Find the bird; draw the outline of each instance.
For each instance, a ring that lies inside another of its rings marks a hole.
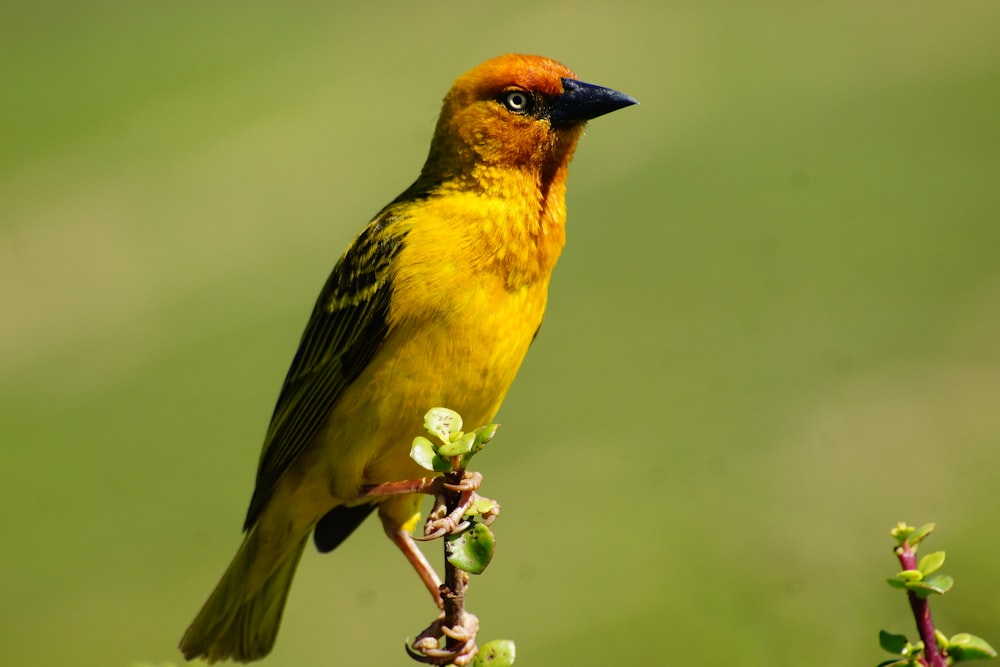
[[[444,98],[426,160],[416,180],[369,221],[337,262],[320,293],[285,378],[266,433],[239,551],[181,640],[180,649],[187,660],[254,662],[272,650],[295,571],[311,534],[320,553],[333,550],[376,509],[386,534],[407,556],[440,606],[439,581],[410,534],[420,518],[420,494],[408,493],[378,495],[371,490],[427,474],[409,456],[410,444],[428,409],[443,405],[460,413],[468,424],[488,424],[498,411],[542,323],[551,275],[565,243],[567,173],[587,121],[638,102],[617,90],[580,81],[570,68],[540,55],[506,54],[484,62],[458,77]]]

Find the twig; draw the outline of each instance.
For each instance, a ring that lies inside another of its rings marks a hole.
[[[465,595],[469,582],[469,574],[451,564],[445,551],[445,561],[444,565],[445,579],[441,589],[441,596],[444,608],[444,625],[449,628],[464,627],[465,623]],[[460,492],[445,489],[445,505],[449,514],[457,509],[460,499]],[[456,470],[445,475],[449,484],[460,485],[466,473],[462,470]],[[446,648],[456,650],[463,642],[449,636],[446,643]]]
[[[472,663],[478,650],[475,642],[478,631],[478,618],[465,610],[465,597],[469,582],[469,573],[450,563],[446,542],[445,555],[445,579],[440,588],[442,614],[416,638],[412,645],[407,645],[407,652],[416,661],[433,665],[453,665],[463,667]],[[457,467],[456,459],[456,469],[444,474],[435,497],[434,507],[430,513],[425,528],[425,538],[435,538],[463,532],[465,528],[449,523],[449,518],[453,523],[478,496],[474,491],[482,478],[480,474]],[[499,509],[499,505],[484,519],[487,523],[492,521]],[[439,524],[443,523],[454,526],[452,530],[442,530]],[[441,648],[439,642],[443,639],[446,644]]]
[[[495,541],[488,527],[500,512],[499,504],[476,493],[482,481],[482,474],[466,470],[468,463],[492,438],[499,426],[495,424],[482,426],[469,433],[461,432],[462,420],[459,414],[446,408],[434,408],[425,415],[425,427],[441,444],[420,436],[414,439],[410,455],[417,464],[428,470],[443,473],[442,477],[430,479],[429,484],[419,484],[419,491],[434,495],[435,501],[424,527],[422,540],[444,538],[445,579],[438,590],[433,591],[442,613],[406,648],[412,659],[426,664],[465,667],[476,659],[478,649],[476,643],[479,626],[477,617],[464,609],[470,573],[480,574],[492,559]],[[514,660],[514,645],[506,639],[487,643],[491,661],[498,657],[497,665],[511,665]],[[417,488],[404,483],[408,492]]]
[[[926,598],[921,598],[914,590],[908,590],[907,593],[910,605],[913,612],[919,634],[924,645],[924,653],[927,667],[947,667],[947,663],[941,652],[936,639],[934,622],[931,615],[930,606]],[[919,569],[915,551],[907,540],[894,550],[904,570],[914,570]]]

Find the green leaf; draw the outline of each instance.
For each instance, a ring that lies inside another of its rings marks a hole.
[[[449,472],[453,471],[453,466],[451,460],[449,459],[438,456],[436,456],[433,462],[434,467],[433,469],[438,472]]]
[[[475,453],[481,450],[495,435],[500,426],[499,424],[490,424],[479,428],[474,431],[476,436],[474,445],[472,451]]]
[[[942,651],[946,651],[948,646],[948,640],[946,636],[939,630],[935,628],[934,632],[937,643],[939,647]]]
[[[505,640],[501,639],[488,642],[481,647],[477,653],[471,667],[508,667],[514,664],[516,656],[515,645],[512,640]]]
[[[944,551],[938,551],[926,555],[921,558],[918,565],[918,569],[925,577],[939,569],[943,565],[946,555]]]
[[[476,516],[488,513],[498,507],[498,503],[494,500],[477,494],[473,503],[471,503],[464,516]]]
[[[906,582],[906,588],[916,594],[920,599],[925,599],[934,593],[938,592],[923,582]]]
[[[472,574],[481,574],[489,564],[493,556],[495,545],[495,540],[489,528],[481,523],[474,523],[470,528],[462,533],[445,538],[446,558],[451,565]]]
[[[466,433],[453,441],[443,445],[438,450],[438,455],[445,457],[450,457],[463,455],[469,453],[472,449],[475,442],[476,436],[475,432]]]
[[[951,576],[938,574],[924,580],[924,583],[930,587],[936,592],[943,594],[952,588],[954,584],[954,580]]]
[[[988,643],[983,639],[977,636],[966,633],[960,633],[955,635],[948,640],[948,654],[956,661],[961,661],[981,659],[988,659],[997,657],[997,651]]]
[[[935,528],[935,523],[927,523],[922,526],[911,533],[906,540],[910,545],[914,546],[918,544],[930,534]]]
[[[907,636],[890,633],[884,630],[880,630],[879,635],[879,643],[882,649],[890,653],[902,655],[908,643]]]
[[[423,468],[429,470],[435,470],[434,459],[438,458],[432,442],[426,438],[418,435],[413,441],[410,453],[410,458]]]
[[[907,582],[902,580],[897,577],[893,578],[890,578],[886,580],[889,585],[895,588],[903,589],[907,587]]]
[[[947,575],[936,575],[926,580],[906,583],[905,587],[914,592],[919,598],[924,599],[934,593],[943,595],[953,586],[954,582],[953,578]]]
[[[448,472],[452,470],[451,461],[438,455],[432,442],[426,438],[418,435],[414,440],[411,447],[410,458],[414,460],[420,466],[428,470],[440,472]]]
[[[905,659],[901,660],[892,659],[880,663],[875,667],[900,667],[908,664],[909,660]]]
[[[427,412],[425,416],[424,425],[426,430],[437,437],[444,443],[449,443],[451,434],[460,432],[462,427],[462,417],[456,412],[447,408],[438,408],[434,408]]]
[[[903,570],[897,574],[897,577],[904,581],[909,582],[913,581],[914,582],[923,580],[923,573],[919,570]]]

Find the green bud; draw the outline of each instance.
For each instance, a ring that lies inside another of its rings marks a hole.
[[[485,644],[480,648],[473,661],[472,667],[508,667],[514,664],[516,656],[515,645],[513,641],[509,640],[493,640]]]
[[[900,522],[890,531],[890,535],[894,538],[901,544],[914,532],[915,528],[909,526],[904,522]]]

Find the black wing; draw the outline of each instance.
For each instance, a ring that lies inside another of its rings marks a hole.
[[[245,531],[253,525],[282,474],[319,431],[344,390],[365,368],[388,333],[388,318],[393,287],[391,280],[390,265],[402,246],[405,235],[398,223],[402,218],[384,210],[361,233],[338,262],[320,294],[283,385],[272,417],[259,463],[255,487],[244,526]]]

